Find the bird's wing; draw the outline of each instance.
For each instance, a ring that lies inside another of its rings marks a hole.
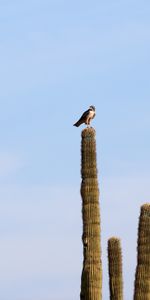
[[[80,118],[80,119],[73,125],[77,127],[81,125],[81,124],[86,122],[86,118],[88,117],[90,110],[89,108],[88,110],[84,112]]]
[[[85,119],[88,115],[90,111],[90,109],[89,109],[83,113],[80,119],[81,121],[81,119]]]

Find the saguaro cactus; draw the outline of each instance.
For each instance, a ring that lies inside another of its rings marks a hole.
[[[100,235],[100,224],[99,201],[99,192],[97,175],[96,156],[96,151],[95,130],[92,128],[85,128],[82,132],[81,157],[82,155],[81,165],[81,169],[82,181],[81,186],[82,208],[83,230],[82,240],[83,242],[83,266],[81,282],[81,287],[80,300],[102,300],[102,271],[101,258]]]
[[[137,248],[138,252],[137,259],[137,264],[135,282],[134,300],[149,300],[150,298],[150,204],[144,204],[141,208],[138,231],[138,244]]]
[[[113,237],[108,240],[108,252],[109,270],[109,282],[110,296],[110,300],[123,300],[123,287],[122,268],[122,255],[120,239]]]

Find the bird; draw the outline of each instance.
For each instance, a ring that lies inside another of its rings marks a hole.
[[[95,110],[95,106],[91,105],[88,110],[84,112],[78,121],[74,124],[72,125],[78,127],[82,124],[84,123],[88,126],[87,127],[89,126],[91,121],[95,116],[96,115]]]

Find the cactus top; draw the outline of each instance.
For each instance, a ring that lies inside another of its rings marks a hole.
[[[149,216],[150,218],[150,203],[145,203],[147,204],[143,204],[141,207],[141,214],[144,215],[142,214]]]
[[[96,133],[94,128],[90,127],[92,128],[85,128],[82,132],[82,136],[83,138],[90,137],[88,138],[92,137],[91,138],[94,137],[95,137]]]
[[[120,239],[116,237],[112,237],[107,241],[110,243],[116,243],[120,242]]]

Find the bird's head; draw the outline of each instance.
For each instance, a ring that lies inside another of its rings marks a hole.
[[[94,111],[97,110],[94,108],[96,107],[92,105],[88,108]]]

